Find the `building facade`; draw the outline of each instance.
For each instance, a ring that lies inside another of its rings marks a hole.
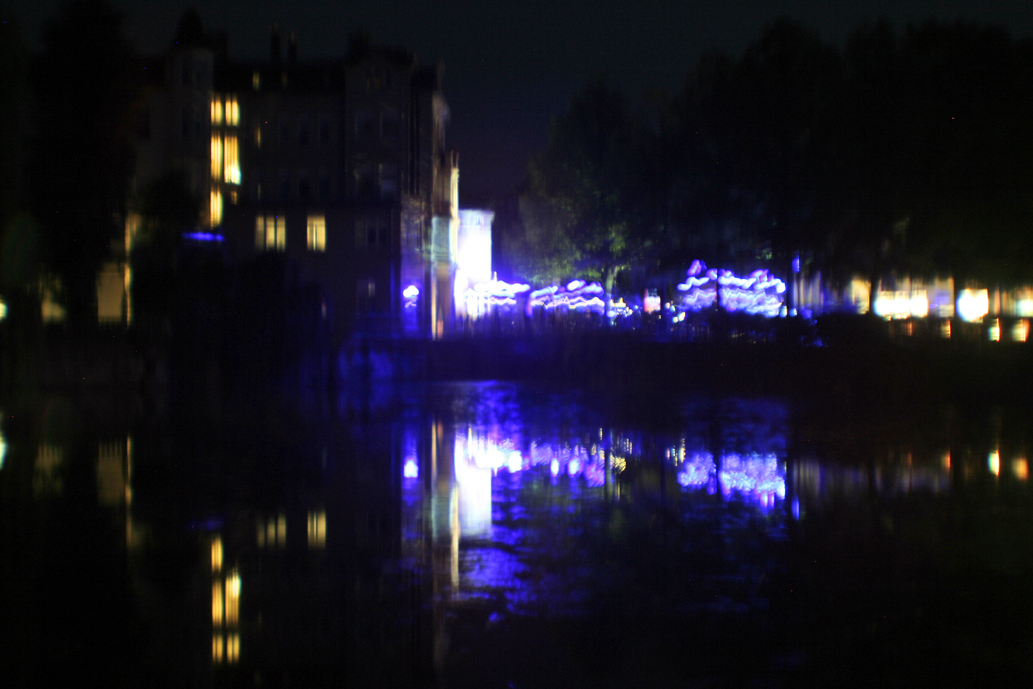
[[[201,203],[202,231],[190,235],[197,241],[216,241],[229,261],[239,264],[270,253],[281,254],[293,279],[318,291],[322,315],[338,338],[353,332],[440,336],[448,331],[454,316],[453,292],[458,236],[458,156],[444,147],[450,111],[441,89],[441,64],[424,68],[410,51],[371,45],[361,36],[353,36],[342,59],[304,62],[298,59],[295,35],[282,36],[276,25],[271,29],[269,59],[258,63],[228,61],[225,36],[205,34],[195,13],[187,12],[169,53],[148,68],[154,71],[140,118],[136,190],[172,171],[180,173]],[[132,243],[138,217],[127,218],[126,247]]]

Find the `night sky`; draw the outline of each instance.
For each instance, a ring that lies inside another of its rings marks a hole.
[[[591,3],[574,0],[468,1],[332,3],[307,0],[210,0],[194,3],[181,0],[110,0],[125,13],[125,31],[140,53],[159,54],[169,46],[181,13],[192,4],[198,10],[206,29],[227,29],[231,59],[262,58],[268,56],[268,28],[274,22],[299,34],[299,59],[340,56],[352,31],[362,26],[375,42],[409,48],[426,64],[441,58],[445,61],[444,90],[453,112],[448,144],[460,152],[461,205],[477,201],[487,193],[504,194],[521,180],[528,155],[545,145],[550,116],[562,111],[577,88],[601,74],[635,98],[651,86],[675,91],[703,50],[716,47],[737,55],[774,18],[785,15],[819,32],[826,41],[841,41],[857,24],[877,17],[888,17],[897,27],[931,18],[948,21],[961,18],[1005,26],[1015,38],[1033,37],[1033,3],[1029,0],[726,0],[720,3],[683,0],[607,0]],[[36,50],[43,22],[55,14],[61,0],[36,0],[17,9],[26,43]]]

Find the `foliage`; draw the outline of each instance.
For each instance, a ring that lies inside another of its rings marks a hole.
[[[120,15],[102,0],[73,0],[62,7],[57,17],[47,25],[43,38],[44,50],[33,69],[33,87],[38,113],[30,180],[33,210],[42,227],[41,255],[47,269],[60,277],[71,322],[79,327],[95,322],[95,280],[98,269],[109,254],[111,243],[121,235],[120,219],[123,215],[129,177],[134,166],[131,136],[132,108],[140,88],[134,55],[122,33]]]
[[[544,281],[555,281],[574,275],[602,280],[609,294],[616,274],[644,255],[645,242],[635,203],[635,175],[642,130],[624,96],[600,81],[588,85],[574,97],[566,113],[552,122],[547,149],[532,160],[529,166],[529,188],[520,201],[520,209],[525,229],[526,255],[533,276]]]

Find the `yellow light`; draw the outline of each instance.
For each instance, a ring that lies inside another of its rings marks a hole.
[[[991,325],[988,330],[988,336],[989,340],[995,342],[1000,341],[1000,330],[999,319],[994,319]]]
[[[217,628],[222,626],[224,618],[224,608],[223,585],[221,580],[216,579],[212,583],[212,617],[213,627]]]
[[[278,518],[276,526],[277,541],[277,545],[281,547],[285,546],[286,542],[287,527],[285,515],[280,514]]]
[[[307,242],[309,250],[320,252],[325,252],[326,234],[326,223],[324,215],[309,215],[307,225]]]
[[[951,468],[951,455],[949,450],[944,453],[942,458],[942,462],[944,469],[949,471]]]
[[[255,144],[256,148],[260,149],[262,141],[261,132],[261,126],[256,124],[254,130],[254,136]]]
[[[215,227],[221,223],[222,219],[222,211],[223,209],[221,192],[217,189],[212,189],[210,197],[210,226]]]
[[[988,465],[991,472],[995,475],[1000,475],[1000,456],[999,451],[994,451],[988,454]]]
[[[212,645],[212,660],[217,663],[222,661],[224,645],[222,634],[213,634]]]
[[[226,659],[228,663],[235,663],[239,660],[240,648],[240,639],[239,634],[233,633],[228,636],[226,642]]]
[[[221,137],[217,134],[213,134],[211,138],[211,175],[214,181],[220,181],[223,163],[223,150]]]
[[[239,618],[240,580],[240,575],[235,571],[226,577],[225,588],[225,622],[227,626],[235,626]]]
[[[951,322],[949,319],[943,321],[940,328],[941,336],[945,339],[951,339]]]
[[[1012,340],[1019,342],[1024,342],[1028,339],[1029,325],[1029,320],[1021,319],[1014,324],[1012,330]]]
[[[226,123],[231,126],[237,126],[239,123],[239,107],[236,97],[232,97],[226,101]]]
[[[317,512],[310,512],[308,516],[308,542],[310,548],[320,548],[325,547],[326,535],[326,515],[324,510]]]
[[[211,566],[212,572],[217,572],[221,571],[223,560],[223,550],[221,538],[220,536],[216,536],[212,539],[211,548]]]
[[[1012,461],[1012,470],[1017,479],[1023,481],[1027,481],[1029,472],[1028,463],[1025,457],[1020,458],[1017,458]]]
[[[212,124],[217,125],[222,123],[223,117],[223,108],[221,99],[216,98],[212,100],[211,109],[211,118]]]
[[[5,301],[0,297],[0,320],[5,319],[7,314],[7,306]]]
[[[238,154],[238,141],[236,136],[226,136],[223,143],[224,175],[225,182],[236,184],[240,184],[240,170]]]

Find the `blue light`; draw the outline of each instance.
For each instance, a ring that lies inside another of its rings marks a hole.
[[[420,292],[419,288],[414,285],[410,285],[404,289],[402,294],[404,298],[409,299],[415,299],[419,296]]]
[[[403,468],[403,475],[405,478],[414,479],[419,477],[419,468],[417,462],[412,458],[408,458],[405,462]]]
[[[183,233],[183,238],[201,242],[220,242],[224,241],[224,237],[222,235],[204,232],[195,232],[191,233]]]

